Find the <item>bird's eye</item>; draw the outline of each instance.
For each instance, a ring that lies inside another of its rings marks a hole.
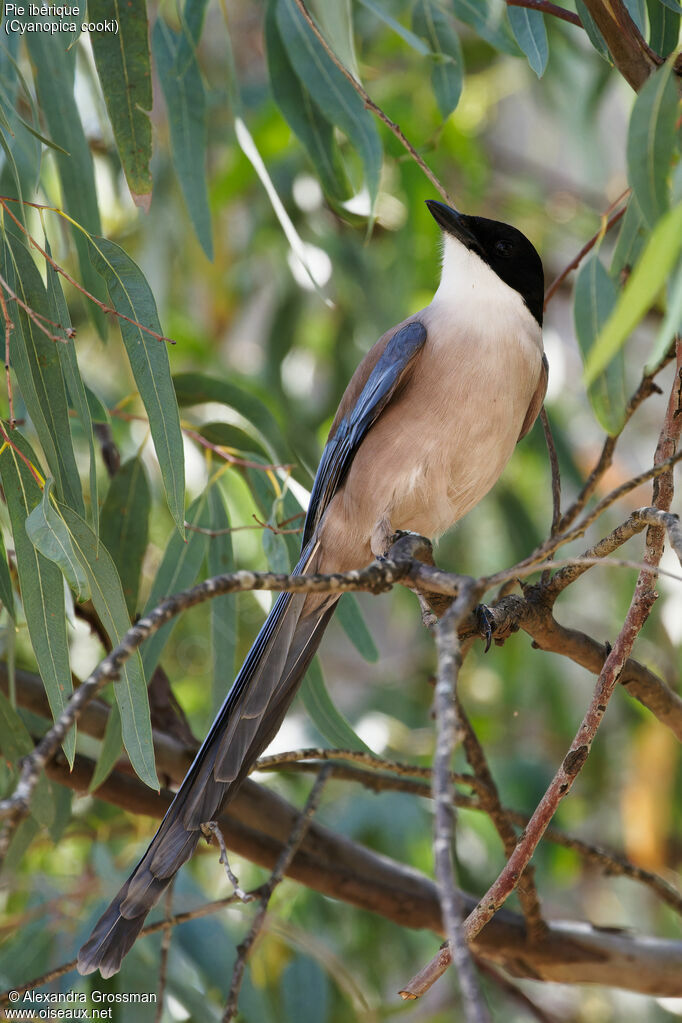
[[[512,243],[506,240],[498,240],[495,244],[495,250],[496,254],[505,257],[509,257],[513,251],[513,247]]]

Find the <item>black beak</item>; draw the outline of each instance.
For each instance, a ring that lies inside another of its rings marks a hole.
[[[439,226],[443,230],[457,238],[468,248],[480,252],[481,247],[469,224],[473,219],[442,202],[434,200],[426,200],[426,205]]]

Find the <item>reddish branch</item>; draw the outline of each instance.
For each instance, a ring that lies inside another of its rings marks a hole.
[[[578,15],[573,12],[564,9],[553,3],[548,0],[506,0],[507,6],[512,6],[525,8],[554,16],[559,19],[565,21],[578,27],[582,27],[582,23]]]

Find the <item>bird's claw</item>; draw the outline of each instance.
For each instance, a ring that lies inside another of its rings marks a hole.
[[[485,653],[489,652],[493,637],[494,618],[489,608],[484,604],[480,604],[475,608],[474,612],[479,633],[485,641]]]

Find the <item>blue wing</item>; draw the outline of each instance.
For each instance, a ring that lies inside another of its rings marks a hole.
[[[353,408],[341,421],[335,433],[328,441],[321,458],[314,482],[304,528],[302,547],[305,548],[331,499],[343,482],[358,448],[369,430],[392,397],[405,370],[424,344],[427,334],[425,326],[420,321],[411,321],[400,329],[391,337],[369,376]]]

